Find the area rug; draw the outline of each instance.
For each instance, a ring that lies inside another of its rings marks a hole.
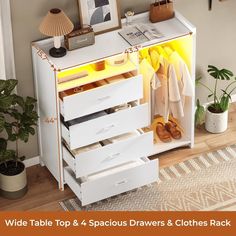
[[[166,168],[160,169],[160,178],[158,182],[148,186],[98,202],[85,207],[81,207],[80,202],[77,198],[69,199],[60,202],[61,207],[66,211],[221,211],[236,211],[236,145],[234,145],[229,147],[209,153],[205,153],[194,158]]]

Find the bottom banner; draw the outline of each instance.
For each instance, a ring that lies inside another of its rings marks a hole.
[[[74,213],[63,212],[0,212],[0,231],[1,235],[14,236],[39,236],[46,235],[55,236],[53,235],[62,236],[67,235],[71,236],[78,235],[84,236],[115,235],[124,236],[129,235],[133,235],[137,236],[142,235],[153,236],[159,235],[163,236],[176,235],[206,236],[210,235],[217,236],[232,236],[236,235],[236,212],[72,212]]]

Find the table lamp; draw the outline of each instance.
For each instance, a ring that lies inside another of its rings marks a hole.
[[[49,36],[53,36],[54,38],[54,47],[49,50],[49,54],[53,57],[57,58],[62,57],[66,55],[66,49],[63,47],[61,47],[61,37],[59,36],[63,36],[70,33],[73,30],[74,26],[72,22],[71,21],[62,10],[55,8],[50,10],[44,18],[40,25],[39,29],[42,34]]]

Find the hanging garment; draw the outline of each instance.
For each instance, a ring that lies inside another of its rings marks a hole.
[[[146,59],[149,64],[152,65],[151,56],[150,58],[149,49],[147,48],[142,49],[139,53],[140,59],[141,62],[143,59]]]
[[[162,46],[156,46],[152,48],[157,51],[161,57],[162,56],[165,60],[167,60],[168,62],[169,56]]]
[[[140,66],[140,71],[143,76],[144,93],[144,97],[142,100],[143,103],[149,103],[149,107],[150,121],[152,122],[155,115],[157,114],[163,116],[165,122],[168,122],[169,116],[171,113],[175,118],[180,118],[184,116],[185,96],[193,96],[194,90],[190,74],[187,66],[183,59],[179,55],[178,53],[174,51],[169,47],[162,48],[161,46],[156,46],[149,49],[144,49],[140,55],[142,59]]]
[[[160,65],[160,67],[158,71],[157,72],[157,76],[160,81],[161,85],[155,92],[154,113],[155,116],[157,114],[163,116],[165,122],[169,121],[168,120],[169,114],[169,90],[168,72],[168,62],[165,58],[161,56]]]
[[[149,107],[150,124],[152,122],[154,115],[154,104],[155,104],[153,100],[154,98],[154,91],[161,86],[161,84],[155,72],[155,71],[148,61],[145,59],[143,59],[140,64],[140,73],[141,73],[143,77],[143,81],[144,95],[142,101],[141,99],[141,103],[148,103]]]
[[[165,52],[168,56],[168,57],[174,52],[170,46],[165,46],[164,48]]]
[[[155,72],[156,72],[158,71],[160,67],[160,63],[161,57],[156,50],[150,49],[149,52],[150,57],[152,66]]]
[[[184,111],[180,93],[177,76],[175,69],[173,65],[174,64],[169,64],[168,71],[168,76],[169,84],[168,82],[169,88],[168,86],[169,94],[169,105],[170,113],[175,117],[179,118],[184,117]],[[166,122],[169,120],[165,120]]]
[[[163,116],[165,122],[167,123],[169,118],[169,115],[172,114],[175,118],[180,118],[184,116],[184,111],[183,109],[181,97],[179,89],[178,81],[174,66],[165,58],[161,56],[160,65],[161,65],[157,73],[157,75],[161,83],[161,87],[155,91],[155,110],[154,114],[157,114]]]
[[[185,97],[192,97],[194,94],[194,87],[190,73],[188,67],[185,62],[179,54],[175,50],[170,56],[169,61],[174,67],[178,82],[179,89],[181,96],[181,98],[183,109],[185,105]]]

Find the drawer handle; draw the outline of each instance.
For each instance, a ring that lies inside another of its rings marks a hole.
[[[113,160],[117,158],[121,155],[121,153],[117,153],[115,154],[114,154],[110,156],[109,156],[102,161],[103,162],[108,162]]]
[[[128,183],[128,181],[129,180],[125,179],[121,181],[120,181],[115,184],[115,186],[118,186]]]
[[[107,100],[111,98],[111,96],[104,96],[106,97],[102,97],[97,100],[99,101],[103,101]]]
[[[109,126],[104,128],[97,132],[96,134],[101,134],[107,132],[111,129],[115,127],[115,125],[111,125]]]

